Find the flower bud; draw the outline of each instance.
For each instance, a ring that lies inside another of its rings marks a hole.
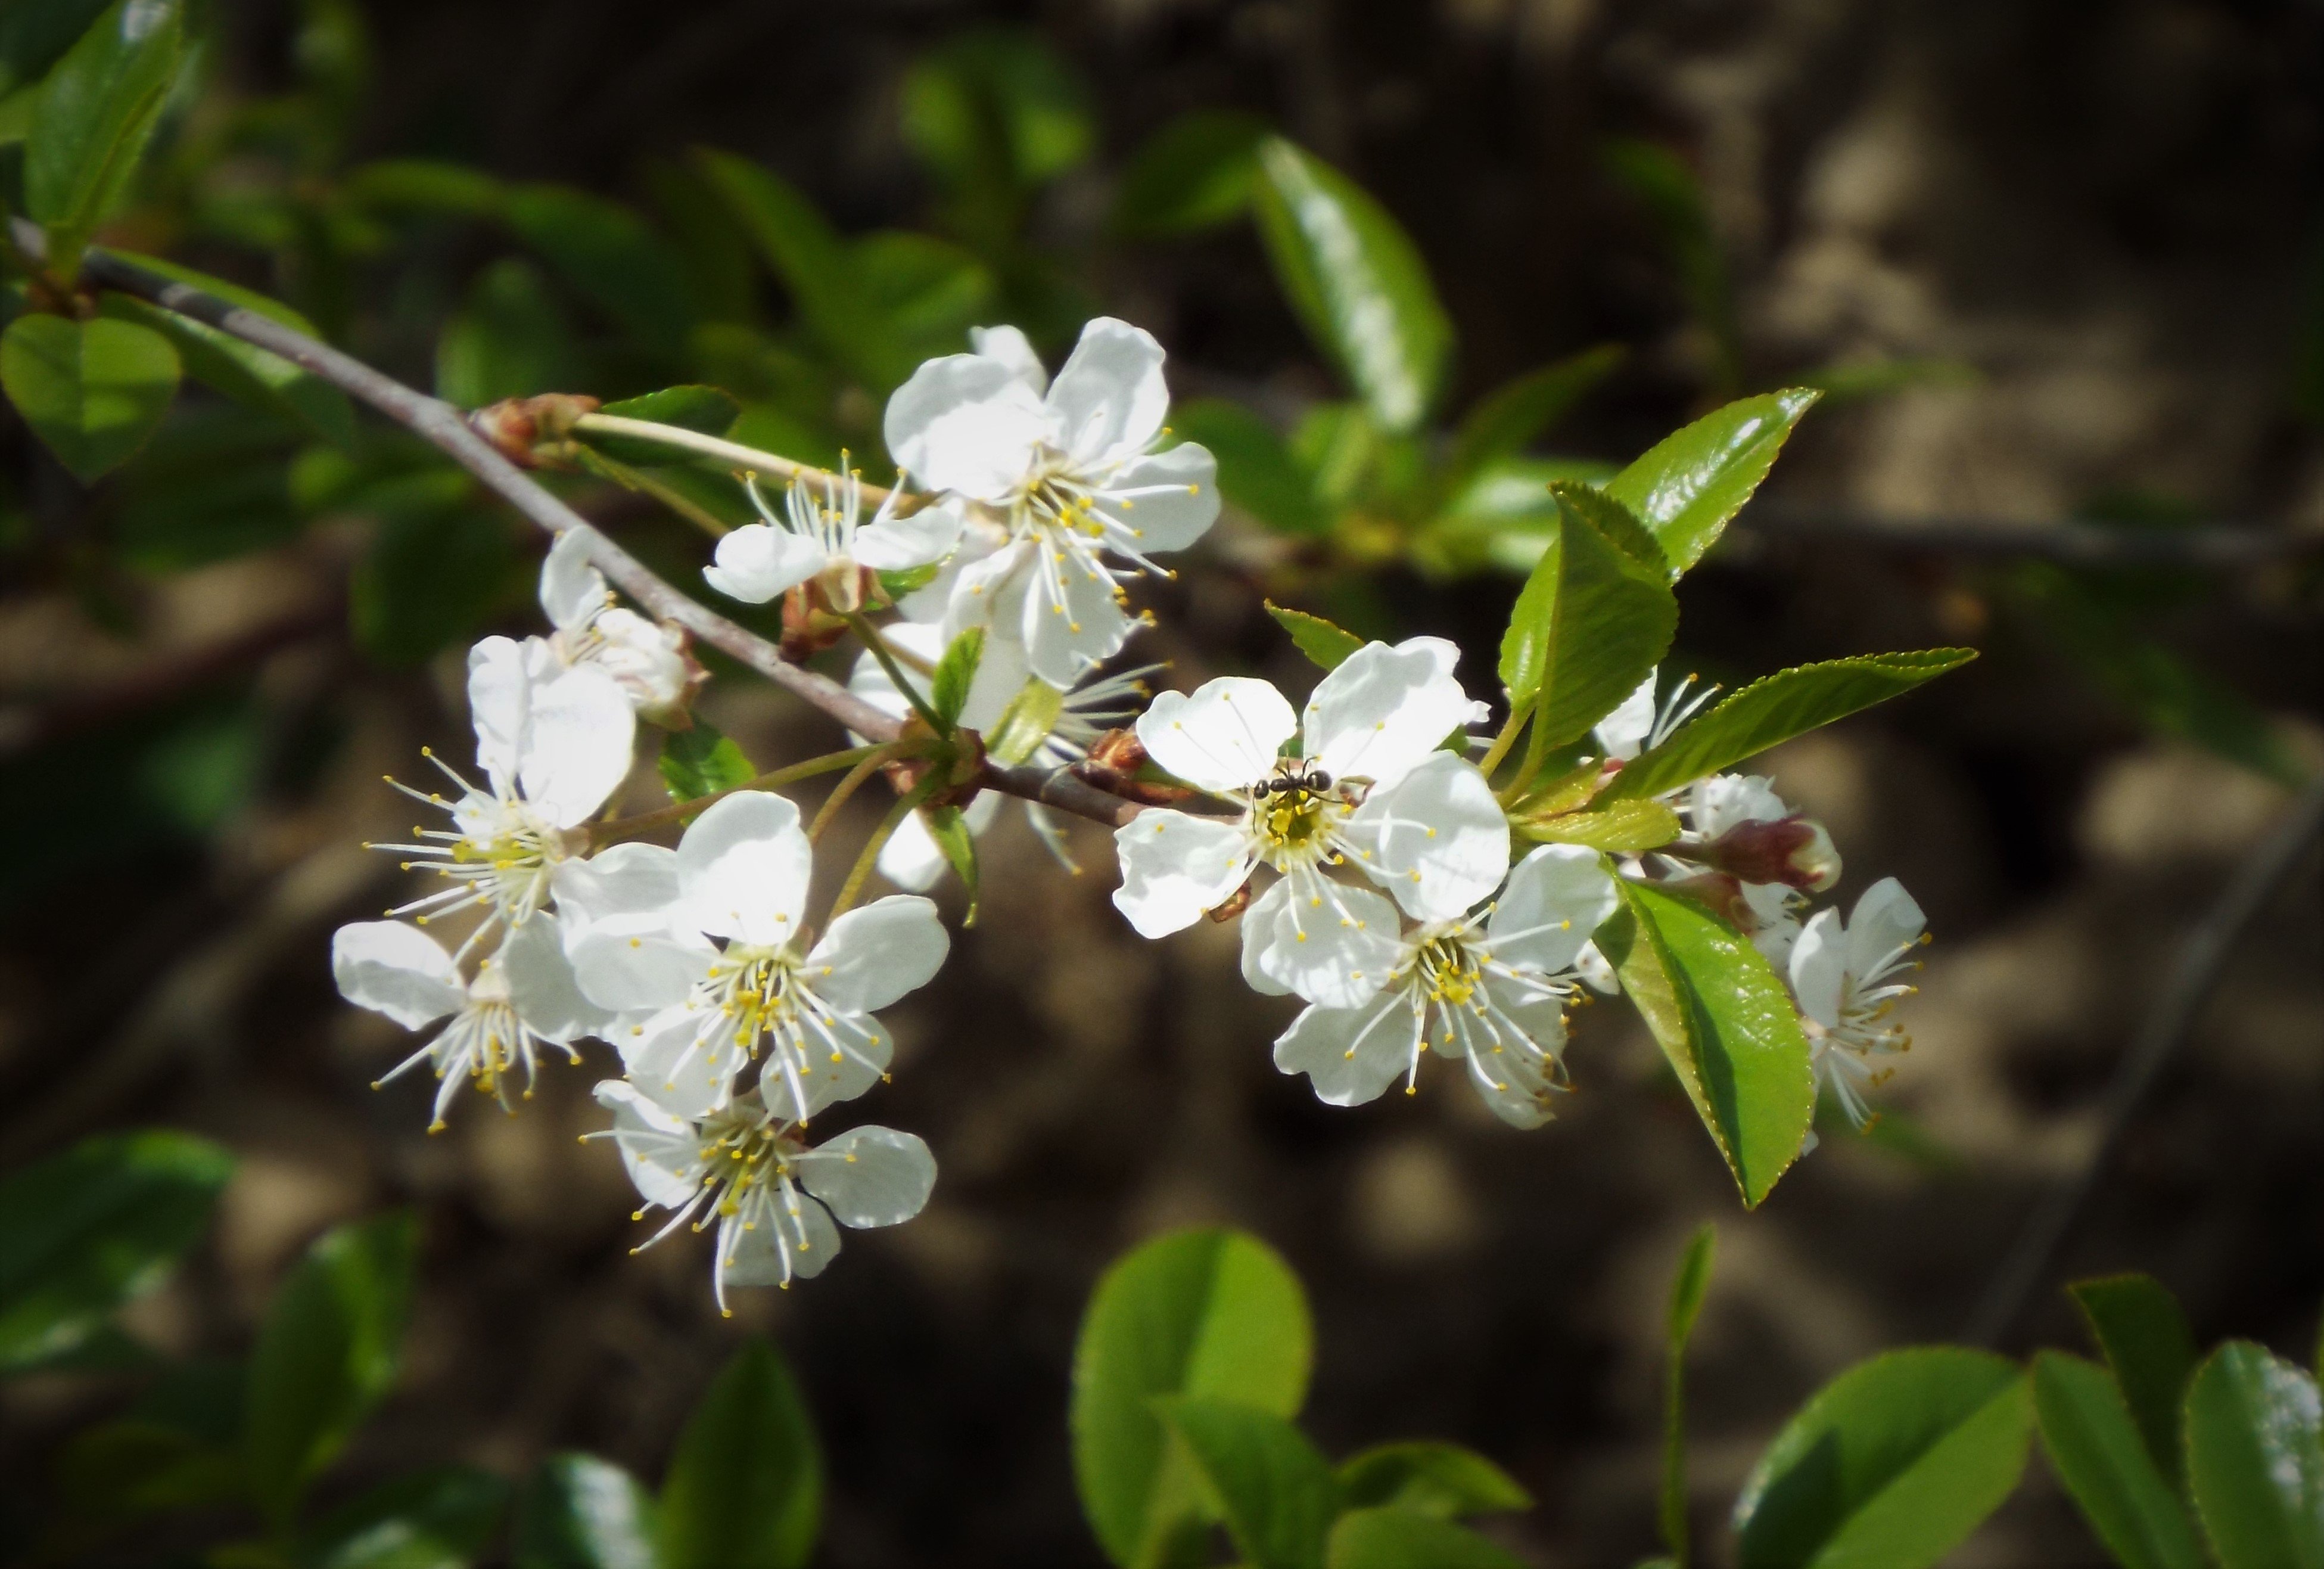
[[[522,468],[537,468],[546,460],[557,466],[570,466],[569,462],[559,461],[561,454],[537,450],[546,446],[565,444],[569,438],[576,420],[601,407],[599,399],[584,394],[549,393],[530,397],[503,400],[471,412],[466,418],[469,427],[503,456]]]
[[[1711,843],[1695,848],[1691,858],[1749,884],[1785,884],[1809,893],[1824,892],[1839,882],[1842,863],[1825,828],[1818,822],[1796,816],[1779,819],[1747,821],[1736,825]]]

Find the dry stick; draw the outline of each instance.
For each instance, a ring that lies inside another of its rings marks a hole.
[[[93,282],[135,296],[203,323],[283,358],[370,405],[437,447],[551,536],[584,530],[592,565],[659,620],[676,623],[821,710],[847,728],[874,741],[893,741],[900,733],[900,721],[853,695],[840,684],[785,660],[776,645],[706,607],[672,586],[534,480],[470,428],[457,408],[417,392],[355,359],[281,323],[99,250],[86,255],[83,275]],[[1064,771],[985,764],[981,785],[1119,827],[1145,808],[1101,790]],[[36,262],[46,260],[45,237],[38,226],[18,217],[12,221],[12,235],[19,250]]]
[[[2249,859],[2181,949],[2167,986],[2119,1066],[2108,1089],[2100,1136],[2079,1170],[2051,1191],[2027,1223],[1980,1300],[1963,1335],[1970,1344],[1997,1344],[2024,1306],[2090,1194],[2135,1111],[2166,1061],[2192,1028],[2227,962],[2236,938],[2286,881],[2324,824],[2324,776],[2308,785],[2260,853]]]

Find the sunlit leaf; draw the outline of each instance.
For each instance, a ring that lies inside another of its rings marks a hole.
[[[182,6],[175,0],[120,0],[83,33],[50,74],[25,143],[22,180],[25,212],[46,227],[52,268],[72,276],[89,235],[123,193],[156,126],[176,74],[183,42]]]
[[[1490,1459],[1458,1444],[1431,1441],[1407,1441],[1373,1446],[1343,1462],[1338,1472],[1342,1495],[1351,1508],[1383,1506],[1446,1519],[1478,1514],[1521,1510],[1532,1507],[1533,1500],[1517,1482]]]
[[[518,1512],[512,1555],[516,1569],[658,1569],[653,1498],[631,1473],[616,1464],[585,1454],[561,1454],[542,1461],[527,1486]]]
[[[1511,828],[1529,842],[1578,844],[1614,854],[1635,854],[1669,844],[1680,835],[1681,826],[1674,810],[1660,802],[1646,800],[1612,800],[1583,809],[1545,816],[1512,814]]]
[[[2198,1359],[2191,1332],[2177,1300],[2155,1278],[2140,1273],[2078,1281],[2069,1288],[2160,1473],[2174,1487],[2183,1486],[2184,1461],[2181,1414],[2186,1389]]]
[[[1657,538],[1674,573],[1683,573],[1702,556],[1763,481],[1794,427],[1821,395],[1811,389],[1792,389],[1732,401],[1664,439],[1606,483],[1606,493],[1628,506]]]
[[[1538,745],[1557,749],[1578,738],[1622,702],[1667,651],[1678,615],[1664,562],[1654,542],[1617,503],[1586,487],[1566,486],[1554,491],[1560,509],[1559,543],[1537,566],[1514,607],[1502,643],[1499,671],[1514,707],[1539,702],[1534,721]]]
[[[1285,629],[1302,653],[1327,671],[1334,669],[1365,645],[1363,639],[1321,617],[1275,605],[1269,600],[1264,608]]]
[[[26,423],[62,464],[85,484],[92,483],[128,458],[160,423],[174,397],[180,374],[180,358],[167,337],[136,323],[101,318],[85,322],[30,312],[12,321],[0,339],[0,385]]]
[[[2197,1370],[2186,1395],[2184,1420],[2189,1483],[2201,1524],[2221,1569],[2318,1569],[2324,1564],[2324,1414],[2317,1381],[2307,1371],[2250,1342],[2231,1341],[2216,1349]]]
[[[1228,1400],[1173,1398],[1157,1401],[1164,1420],[1182,1444],[1205,1496],[1219,1514],[1244,1560],[1255,1569],[1323,1569],[1326,1537],[1341,1506],[1338,1484],[1329,1463],[1288,1419],[1269,1411]]]
[[[2097,1536],[2125,1569],[2201,1569],[2203,1559],[2184,1506],[2151,1456],[2114,1378],[2106,1370],[2080,1358],[2045,1351],[2035,1358],[2033,1386],[2040,1433],[2048,1460]]]
[[[674,802],[689,801],[736,788],[757,777],[758,771],[736,743],[706,723],[697,720],[691,728],[664,734],[657,768]]]
[[[1167,124],[1139,148],[1122,172],[1112,213],[1113,227],[1128,235],[1157,236],[1191,232],[1224,224],[1240,216],[1250,202],[1256,172],[1255,150],[1268,134],[1268,124],[1259,116],[1237,110],[1203,109],[1185,114]]]

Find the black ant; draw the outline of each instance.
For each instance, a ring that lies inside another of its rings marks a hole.
[[[1254,789],[1253,795],[1263,798],[1272,793],[1286,795],[1299,793],[1319,796],[1328,793],[1333,782],[1329,773],[1320,769],[1312,769],[1304,773],[1291,771],[1259,781]]]

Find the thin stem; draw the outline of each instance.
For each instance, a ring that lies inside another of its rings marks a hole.
[[[586,468],[624,487],[650,497],[717,540],[731,532],[731,526],[673,487],[626,464],[609,457],[583,444],[575,443],[575,450],[580,464]]]
[[[817,843],[838,811],[858,789],[890,759],[886,755],[876,754],[863,758],[839,781],[818,809],[807,830],[810,844]]]
[[[629,817],[592,825],[588,834],[592,850],[695,817],[726,797],[745,791],[771,789],[798,780],[850,767],[872,767],[899,757],[915,755],[919,749],[912,743],[885,742],[826,754],[765,773],[742,784]]]
[[[817,466],[679,427],[594,412],[580,416],[570,427],[576,434],[614,436],[654,442],[715,459],[750,472],[777,474],[786,478],[812,477],[837,480],[845,477]],[[878,506],[892,494],[887,489],[858,481],[862,495]],[[899,496],[899,512],[916,509],[919,498],[908,495]]]
[[[899,691],[932,731],[940,735],[949,734],[952,726],[936,714],[917,684],[906,677],[896,657],[877,628],[861,612],[848,612],[844,619],[858,638],[874,656]]]
[[[1531,707],[1513,706],[1507,721],[1479,763],[1480,771],[1489,778],[1503,761],[1524,727]]]
[[[899,798],[867,841],[825,918],[825,928],[852,907],[875,865],[879,854],[905,817],[926,803],[942,784],[945,776],[943,770],[932,768],[908,793]]]

